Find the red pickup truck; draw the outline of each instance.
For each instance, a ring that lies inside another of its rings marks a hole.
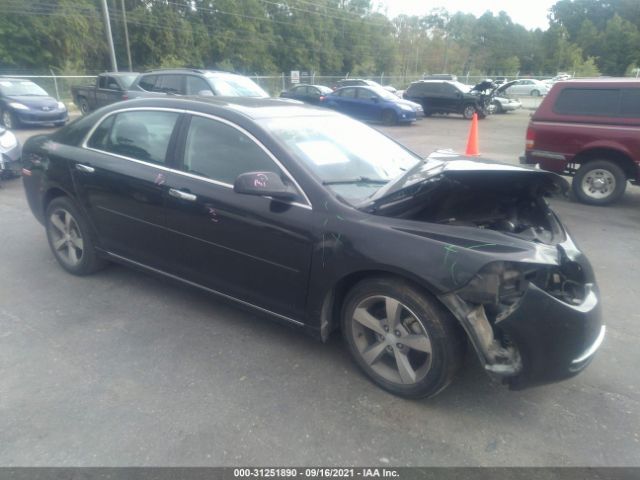
[[[640,79],[603,79],[573,80],[556,83],[533,115],[526,133],[525,156],[521,158],[521,163],[538,164],[543,169],[563,174],[574,175],[572,186],[576,198],[587,204],[602,205],[613,203],[623,195],[628,181],[636,184],[640,183]]]

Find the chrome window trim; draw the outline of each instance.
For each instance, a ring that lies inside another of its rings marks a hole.
[[[270,150],[266,148],[263,144],[248,131],[232,122],[220,117],[213,115],[189,110],[164,107],[134,107],[132,108],[123,108],[109,112],[102,116],[91,128],[81,143],[81,148],[91,151],[112,156],[140,164],[145,165],[210,183],[227,188],[233,189],[233,185],[228,183],[204,177],[180,170],[114,153],[95,148],[89,147],[88,142],[96,130],[108,117],[121,113],[137,111],[160,111],[199,116],[223,123],[237,130],[246,136],[256,144],[275,164],[289,179],[295,186],[302,195],[306,203],[281,201],[282,203],[307,209],[313,210],[312,204],[307,195],[295,179]]]

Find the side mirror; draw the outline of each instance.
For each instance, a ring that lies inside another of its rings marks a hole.
[[[234,182],[234,192],[244,194],[271,197],[284,200],[293,200],[296,196],[296,190],[284,184],[279,174],[271,172],[248,172],[239,175]]]

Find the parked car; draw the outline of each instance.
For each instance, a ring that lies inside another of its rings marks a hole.
[[[371,121],[380,121],[385,124],[392,125],[399,123],[410,123],[424,115],[421,105],[416,103],[401,99],[390,92],[380,87],[360,86],[356,87],[343,87],[330,94],[324,96],[321,105],[356,118]]]
[[[508,96],[514,95],[515,96],[528,96],[537,97],[542,95],[546,95],[549,91],[549,85],[539,80],[533,79],[520,79],[507,82],[500,86],[496,94],[502,93]]]
[[[505,113],[516,110],[521,108],[523,106],[519,100],[505,97],[498,96],[494,96],[491,101],[490,107],[491,113],[495,113],[500,114]]]
[[[435,395],[448,384],[462,364],[464,345],[469,340],[486,371],[518,389],[574,376],[588,365],[604,337],[598,291],[590,264],[542,196],[567,186],[561,177],[545,171],[440,153],[424,159],[372,128],[329,110],[271,99],[157,98],[114,104],[48,136],[32,136],[25,144],[24,188],[32,213],[45,227],[52,253],[64,270],[80,276],[97,271],[107,259],[195,287],[266,315],[325,340],[339,327],[357,364],[380,387],[407,398]]]
[[[85,115],[98,108],[119,101],[128,99],[127,91],[139,74],[136,72],[108,72],[97,75],[94,85],[84,86],[71,86],[72,96],[75,104],[83,115]]]
[[[520,161],[529,164],[539,164],[541,168],[554,172],[573,175],[573,190],[577,199],[584,203],[595,205],[605,205],[617,201],[624,193],[628,180],[637,185],[640,180],[640,79],[592,79],[588,80],[570,80],[556,83],[533,115],[527,129],[525,155]]]
[[[469,87],[461,83],[455,81],[441,80],[421,80],[411,83],[407,90],[403,93],[403,98],[422,105],[425,116],[441,113],[452,113],[461,114],[467,119],[471,119],[476,112],[479,118],[484,118],[487,113],[483,102],[484,98],[480,95],[471,92]]]
[[[384,86],[372,80],[364,79],[360,79],[348,78],[346,79],[339,80],[331,87],[334,91],[338,89],[349,86],[364,86],[379,87],[384,89],[390,92],[395,94],[397,91],[397,89],[391,85],[386,85]]]
[[[34,126],[50,125],[63,126],[68,119],[67,107],[63,103],[48,95],[46,91],[30,80],[14,78],[0,78],[0,118],[7,129],[14,129],[24,126]]]
[[[170,95],[213,96],[228,96],[232,97],[239,96],[261,98],[266,98],[270,95],[248,77],[227,72],[193,69],[164,69],[154,70],[141,74],[132,84],[127,94],[130,98],[155,97]]]
[[[307,103],[317,105],[321,103],[325,96],[333,91],[331,88],[320,85],[308,85],[304,84],[294,86],[288,90],[281,92],[280,97],[298,100]]]
[[[0,126],[0,178],[9,178],[19,176],[21,171],[21,145],[14,133]]]

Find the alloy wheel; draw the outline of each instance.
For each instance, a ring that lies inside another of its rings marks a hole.
[[[8,129],[14,129],[13,120],[11,113],[5,110],[2,114],[2,121],[4,126]]]
[[[361,357],[374,372],[389,382],[404,385],[411,385],[421,381],[431,369],[432,351],[431,340],[417,316],[405,305],[390,296],[371,296],[361,301],[354,310],[351,325],[355,345]]]
[[[70,267],[75,267],[81,262],[84,251],[84,243],[81,232],[76,220],[69,211],[59,208],[53,211],[50,216],[50,226],[51,242],[53,250],[61,261]]]

